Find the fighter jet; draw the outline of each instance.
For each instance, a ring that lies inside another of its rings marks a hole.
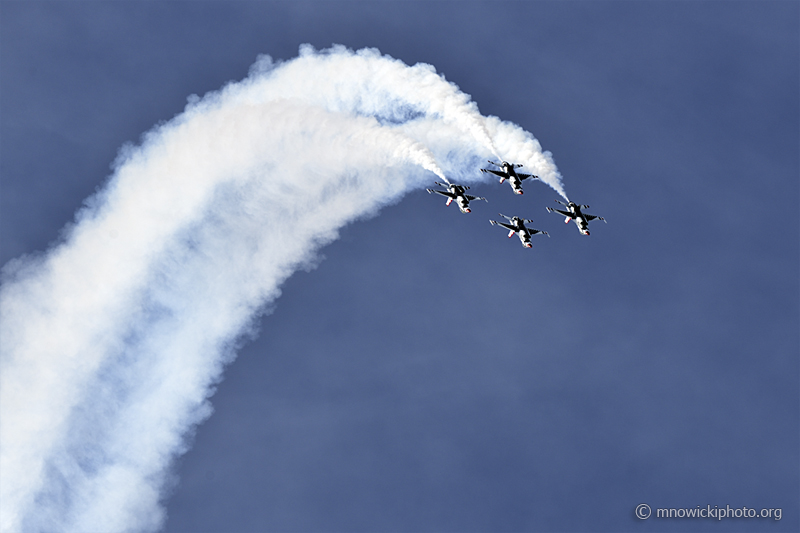
[[[598,219],[606,222],[604,218],[602,217],[582,213],[581,209],[590,207],[587,205],[578,205],[571,201],[567,204],[556,199],[555,201],[567,207],[568,211],[546,207],[547,211],[560,213],[566,217],[565,223],[568,223],[572,220],[574,220],[581,234],[586,235],[590,235],[588,228],[588,222],[595,219]]]
[[[438,182],[434,182],[438,185],[447,188],[447,191],[443,191],[432,189],[426,189],[428,193],[436,193],[447,197],[446,205],[450,205],[453,200],[456,200],[458,206],[462,213],[470,213],[469,202],[475,200],[483,200],[489,202],[483,197],[478,197],[465,194],[466,189],[467,191],[471,187],[454,184],[445,184]]]
[[[544,234],[550,236],[546,231],[528,228],[525,226],[525,222],[529,223],[533,221],[529,219],[523,219],[516,216],[509,217],[500,213],[500,216],[508,219],[510,223],[504,223],[491,220],[489,224],[501,226],[509,230],[508,238],[511,238],[515,233],[518,236],[523,246],[527,248],[532,248],[532,245],[530,241],[531,236],[537,234]]]
[[[514,164],[504,161],[500,164],[491,161],[487,161],[491,164],[502,168],[502,170],[480,169],[483,172],[488,172],[500,177],[500,183],[502,183],[506,180],[508,180],[514,192],[519,195],[523,195],[522,185],[522,181],[526,179],[539,179],[538,176],[521,173],[517,173],[515,169],[524,166],[520,164]]]

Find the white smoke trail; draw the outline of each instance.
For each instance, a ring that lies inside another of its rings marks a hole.
[[[568,201],[568,198],[561,182],[561,176],[557,169],[550,152],[543,152],[540,143],[528,132],[509,122],[502,122],[496,117],[491,116],[486,118],[487,128],[491,133],[495,142],[499,149],[505,156],[506,160],[524,165],[523,172],[536,174],[543,183],[547,184]]]
[[[184,435],[211,412],[207,398],[255,317],[279,294],[279,284],[297,268],[311,261],[317,248],[336,238],[337,229],[430,182],[432,175],[478,182],[480,161],[498,150],[525,165],[563,195],[560,178],[552,159],[529,134],[510,123],[482,116],[468,97],[426,65],[407,66],[372,49],[353,52],[341,47],[319,52],[304,45],[298,58],[279,65],[262,56],[246,79],[191,102],[184,113],[146,135],[140,147],[123,149],[110,182],[79,212],[64,241],[42,256],[12,261],[5,268],[0,303],[0,531],[154,531],[165,519],[159,502],[170,461],[185,450]]]

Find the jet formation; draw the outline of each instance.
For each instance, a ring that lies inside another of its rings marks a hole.
[[[500,183],[508,181],[514,193],[518,195],[523,195],[522,184],[523,180],[539,180],[540,178],[532,174],[519,173],[515,170],[523,165],[503,161],[499,163],[487,161],[491,164],[502,170],[480,168],[481,172],[494,174],[500,178]],[[534,220],[500,214],[500,216],[508,220],[507,223],[489,219],[490,225],[497,225],[509,230],[508,237],[518,236],[523,247],[532,249],[531,236],[538,234],[550,236],[547,231],[526,227],[527,222],[531,224]],[[471,212],[470,202],[476,200],[489,201],[485,198],[465,194],[471,187],[452,183],[445,183],[435,182],[435,184],[447,190],[426,189],[429,194],[435,193],[447,197],[446,205],[450,205],[455,200],[461,212],[467,214]],[[567,203],[555,200],[566,208],[566,210],[545,207],[548,212],[556,212],[566,217],[565,224],[574,221],[580,233],[587,236],[591,234],[588,229],[590,221],[597,219],[607,222],[603,217],[583,213],[581,209],[588,209],[589,205],[577,204],[571,201]]]

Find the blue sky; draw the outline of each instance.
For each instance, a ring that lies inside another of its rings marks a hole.
[[[494,181],[474,189],[490,200],[465,217],[419,189],[373,218],[346,226],[315,269],[291,276],[255,339],[243,347],[212,398],[215,413],[197,429],[192,447],[174,466],[174,485],[165,497],[168,531],[797,531],[799,524],[798,277],[799,9],[794,2],[333,2],[2,2],[0,10],[0,262],[46,249],[88,196],[104,183],[119,147],[182,111],[190,94],[203,94],[245,76],[258,53],[291,60],[300,45],[373,47],[408,64],[428,62],[476,101],[482,113],[518,123],[554,154],[569,197],[608,219],[585,237],[546,210],[558,195],[542,184],[528,185],[522,199]],[[632,511],[642,501],[655,507],[740,506],[783,509],[783,520],[637,520]],[[487,223],[499,211],[531,218],[553,238],[536,237],[531,251]]]

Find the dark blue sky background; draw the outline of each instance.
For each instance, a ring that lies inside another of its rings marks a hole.
[[[546,209],[558,195],[542,184],[530,184],[520,199],[495,181],[476,189],[490,200],[466,216],[419,190],[377,216],[345,228],[315,270],[290,277],[272,314],[262,320],[259,338],[242,349],[212,398],[216,413],[196,431],[193,448],[175,466],[176,484],[167,501],[166,532],[243,531],[796,531],[800,528],[799,439],[800,165],[800,4],[793,2],[3,2],[0,9],[0,262],[48,247],[85,198],[104,182],[119,146],[182,111],[190,94],[201,94],[243,77],[259,53],[290,60],[301,43],[374,47],[407,63],[429,62],[477,102],[482,112],[521,124],[554,154],[570,198],[609,220],[584,237]],[[784,509],[780,520],[637,520],[632,511],[642,501],[655,507],[738,506]],[[531,251],[486,222],[499,211],[532,219],[553,238],[536,237]]]

